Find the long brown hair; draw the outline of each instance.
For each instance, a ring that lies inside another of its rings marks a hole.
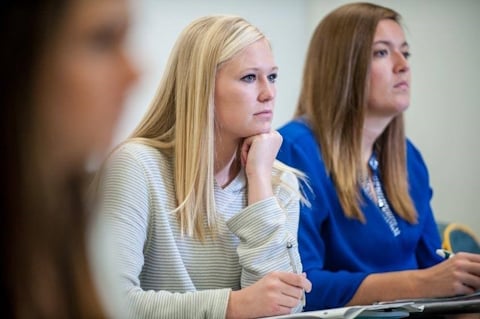
[[[2,72],[0,83],[1,129],[0,135],[4,173],[2,185],[0,207],[0,227],[2,263],[1,268],[2,312],[7,318],[101,318],[105,316],[91,275],[86,246],[86,233],[89,217],[84,206],[83,194],[84,175],[83,168],[79,167],[78,171],[60,172],[44,159],[45,151],[42,146],[42,127],[38,116],[42,111],[34,97],[37,75],[43,57],[48,54],[49,45],[55,37],[72,2],[63,0],[27,1],[1,1],[0,20],[2,39],[6,45],[0,51],[0,68]],[[52,175],[62,176],[61,180],[51,179]]]
[[[391,19],[400,24],[400,15],[391,9],[368,3],[352,3],[340,7],[328,14],[317,26],[311,39],[304,68],[303,83],[295,116],[305,116],[320,145],[326,168],[334,181],[341,205],[347,217],[366,221],[360,208],[361,198],[359,184],[361,169],[361,139],[364,122],[373,41],[378,23],[384,19]],[[403,218],[412,223],[416,222],[416,211],[408,191],[406,164],[406,147],[403,116],[402,113],[393,119],[375,143],[374,148],[378,155],[382,169],[381,176],[387,196],[394,210]]]

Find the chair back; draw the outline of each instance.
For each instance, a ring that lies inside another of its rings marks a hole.
[[[456,223],[450,223],[445,226],[442,234],[442,248],[455,253],[462,251],[480,254],[480,242],[474,233],[467,225]]]

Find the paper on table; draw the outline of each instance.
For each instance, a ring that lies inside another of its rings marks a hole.
[[[356,318],[360,319],[375,318],[401,318],[408,317],[410,312],[420,312],[424,309],[420,306],[417,306],[412,303],[392,303],[388,304],[382,305],[379,304],[375,305],[355,306],[335,308],[315,311],[311,311],[294,314],[270,317],[267,318],[284,319],[290,318],[301,319],[312,319],[316,318],[331,319],[351,319]]]
[[[407,301],[412,303],[415,305],[423,307],[423,313],[430,314],[439,314],[446,315],[444,314],[473,313],[480,313],[480,291],[473,292],[475,293],[464,295],[460,295],[449,297],[425,298],[402,300],[392,301],[395,302],[405,302]],[[377,304],[389,305],[392,302],[381,302]]]
[[[480,290],[473,293],[465,295],[459,295],[447,297],[443,297],[423,298],[409,299],[405,299],[390,301],[386,301],[375,303],[381,305],[396,304],[402,302],[412,302],[416,304],[419,304],[424,303],[422,304],[438,302],[455,301],[462,301],[466,300],[479,299],[480,301]]]

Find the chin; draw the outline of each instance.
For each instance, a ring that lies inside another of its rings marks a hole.
[[[269,125],[270,126],[260,129],[259,132],[256,134],[260,134],[269,133],[271,130],[271,126]]]
[[[406,103],[400,103],[397,107],[398,112],[401,113],[405,111],[409,108],[410,103],[408,102]]]

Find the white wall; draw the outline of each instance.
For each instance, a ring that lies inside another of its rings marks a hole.
[[[413,75],[412,102],[407,114],[407,134],[420,149],[429,167],[434,196],[432,204],[438,220],[463,222],[480,234],[480,212],[476,201],[480,196],[480,130],[477,122],[480,117],[480,110],[476,93],[480,91],[480,20],[477,16],[480,11],[480,0],[404,0],[400,1],[384,0],[372,0],[371,2],[388,6],[398,11],[403,16],[412,53],[411,64]],[[180,32],[190,21],[202,15],[219,13],[236,14],[243,16],[264,31],[271,40],[279,69],[278,91],[274,127],[279,126],[289,120],[294,110],[300,85],[304,57],[310,36],[318,22],[325,14],[339,5],[353,1],[337,0],[248,0],[236,1],[214,0],[205,1],[191,0],[164,1],[160,0],[135,0],[134,5],[135,13],[132,32],[132,51],[142,69],[143,74],[129,101],[115,138],[115,143],[126,137],[144,113],[154,93],[173,43]]]

